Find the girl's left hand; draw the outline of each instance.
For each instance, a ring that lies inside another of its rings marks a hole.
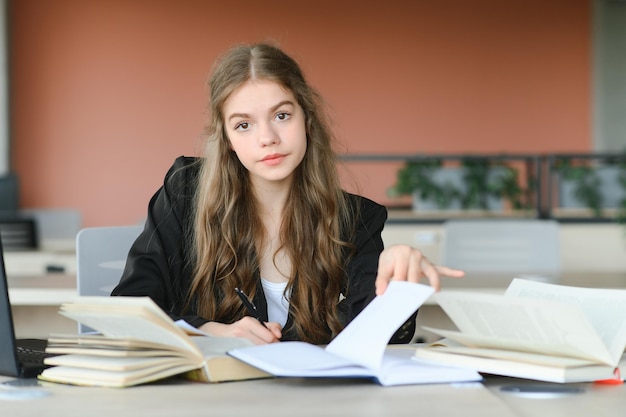
[[[454,278],[460,278],[464,276],[464,272],[460,270],[432,264],[427,257],[424,256],[421,251],[407,245],[395,245],[387,248],[380,254],[376,284],[376,294],[379,295],[383,294],[389,282],[393,280],[400,281],[419,282],[420,279],[425,278],[429,280],[431,286],[438,292],[440,288],[440,276],[446,276]]]

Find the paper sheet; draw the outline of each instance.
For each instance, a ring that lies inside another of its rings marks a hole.
[[[398,328],[434,293],[434,289],[429,286],[401,281],[391,281],[384,294],[375,298],[326,348],[327,351],[341,357],[346,358],[357,364],[376,370],[380,369],[385,349],[390,339]]]

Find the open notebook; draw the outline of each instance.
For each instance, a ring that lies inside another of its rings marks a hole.
[[[480,381],[483,377],[473,370],[451,367],[414,359],[415,346],[389,346],[388,343],[393,334],[434,291],[430,286],[400,281],[392,281],[383,295],[378,296],[356,317],[325,347],[297,341],[276,343],[235,349],[227,352],[232,356],[270,374],[281,377],[305,377],[370,378],[384,386],[412,384],[423,384]]]

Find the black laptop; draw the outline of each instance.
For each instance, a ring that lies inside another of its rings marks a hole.
[[[16,340],[15,335],[10,302],[8,294],[8,286],[4,260],[4,254],[0,236],[0,375],[24,378],[29,378],[37,376],[46,366],[43,362],[44,357],[51,356],[45,353],[45,348],[48,342],[43,339],[20,339]]]

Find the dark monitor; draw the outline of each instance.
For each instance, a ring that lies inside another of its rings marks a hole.
[[[38,248],[38,242],[36,224],[35,220],[31,218],[21,216],[19,212],[19,185],[17,175],[9,173],[4,175],[0,176],[0,235],[4,242],[5,250],[29,250]]]
[[[0,213],[16,213],[19,207],[19,185],[17,175],[10,173],[4,175],[0,175]]]

